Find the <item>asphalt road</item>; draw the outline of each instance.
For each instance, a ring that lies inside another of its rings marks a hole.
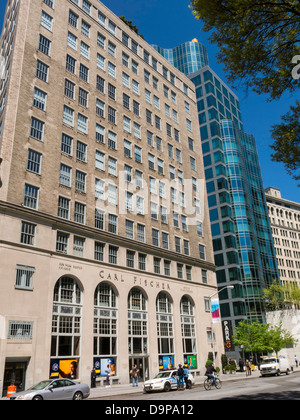
[[[188,401],[211,400],[277,400],[300,400],[300,371],[289,376],[283,375],[279,377],[253,378],[248,378],[224,382],[221,390],[212,389],[211,391],[205,391],[202,385],[195,386],[192,390],[176,391],[146,394],[141,393],[128,395],[114,395],[110,397],[100,398],[96,400],[117,401],[166,401]]]

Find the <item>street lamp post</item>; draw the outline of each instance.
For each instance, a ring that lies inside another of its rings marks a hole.
[[[212,298],[222,292],[223,290],[228,289],[234,289],[234,286],[232,285],[228,286],[227,286],[218,291],[209,297],[210,304],[211,318],[211,332],[212,336],[213,354],[213,360],[214,366],[216,366],[215,359],[215,344],[213,327],[213,323],[212,308]]]

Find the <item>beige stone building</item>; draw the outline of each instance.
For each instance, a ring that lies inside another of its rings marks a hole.
[[[3,30],[0,41],[2,60],[0,90],[0,152],[1,162],[0,216],[0,391],[4,396],[12,380],[21,389],[45,378],[63,376],[89,383],[91,370],[95,365],[99,381],[103,383],[106,364],[111,364],[114,382],[128,383],[132,366],[137,363],[141,381],[151,377],[161,370],[187,361],[195,375],[202,372],[214,337],[218,365],[224,348],[220,323],[212,329],[209,299],[217,290],[200,142],[195,90],[193,83],[172,66],[98,0],[8,0]]]
[[[300,204],[283,198],[281,196],[281,191],[276,188],[270,187],[265,190],[266,196],[274,243],[280,276],[280,279],[283,284],[292,283],[300,285]]]

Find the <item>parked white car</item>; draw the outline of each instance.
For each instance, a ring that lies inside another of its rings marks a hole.
[[[261,376],[275,375],[279,376],[280,374],[284,373],[287,375],[291,374],[292,369],[287,359],[282,357],[277,358],[275,357],[271,357],[263,360],[262,365],[261,363],[260,370]]]
[[[168,392],[172,389],[177,389],[177,381],[178,379],[177,370],[172,370],[168,371],[165,371],[161,372],[154,377],[154,379],[146,381],[144,384],[144,392],[159,391],[163,391]],[[190,387],[195,384],[195,382],[194,378],[190,373],[188,378],[189,384]]]

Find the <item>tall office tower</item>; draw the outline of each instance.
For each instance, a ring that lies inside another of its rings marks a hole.
[[[191,42],[187,42],[176,47],[169,49],[162,48],[156,45],[152,46],[175,67],[177,68],[183,73],[188,76],[193,73],[206,66],[209,65],[208,53],[206,47],[195,39]]]
[[[239,357],[231,343],[232,328],[243,318],[265,321],[265,309],[262,300],[263,289],[279,277],[263,185],[255,141],[253,137],[244,133],[238,98],[207,64],[193,73],[187,74],[195,85],[207,189],[217,277],[219,290],[231,284],[236,285],[233,291],[225,290],[220,295],[225,344],[230,355]],[[180,58],[187,68],[196,61],[200,67],[202,62],[188,54]]]
[[[0,205],[0,387],[4,395],[13,377],[19,390],[43,379],[65,376],[89,382],[91,369],[95,365],[99,381],[103,383],[107,364],[112,365],[112,382],[129,383],[132,365],[137,363],[141,380],[148,379],[162,370],[187,361],[195,374],[203,371],[214,336],[218,361],[223,351],[221,326],[216,325],[212,334],[209,298],[216,293],[217,287],[202,158],[194,84],[152,48],[98,0],[34,0],[28,1],[8,0],[0,45],[1,53],[5,58],[5,70],[1,86],[0,140],[1,172]]]
[[[274,241],[280,277],[282,284],[296,284],[300,287],[300,204],[283,198],[279,189],[273,187],[269,187],[265,190]]]

